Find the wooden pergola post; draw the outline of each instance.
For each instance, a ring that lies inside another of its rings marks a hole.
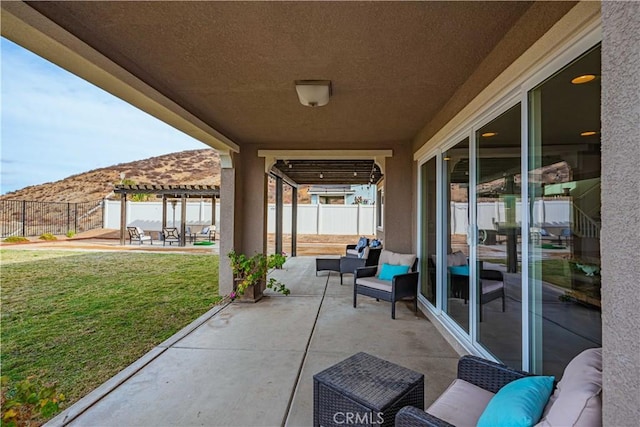
[[[124,246],[125,244],[126,217],[126,193],[124,192],[122,193],[121,194],[121,201],[120,224],[120,245]]]
[[[211,225],[215,226],[216,224],[216,197],[214,194],[212,197],[212,214]]]
[[[184,192],[181,196],[181,216],[180,239],[180,246],[186,246],[186,222],[187,206],[186,202],[187,200],[187,196]]]

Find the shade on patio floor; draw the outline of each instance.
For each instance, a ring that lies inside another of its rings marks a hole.
[[[145,426],[174,425],[239,426],[312,425],[313,398],[312,379],[314,374],[362,350],[425,374],[425,400],[428,405],[443,391],[455,376],[458,355],[427,319],[411,310],[412,304],[397,303],[397,320],[390,320],[390,303],[360,296],[356,310],[352,306],[351,276],[345,276],[345,285],[340,285],[338,274],[321,273],[316,278],[314,257],[297,257],[288,260],[283,270],[271,273],[291,289],[291,296],[270,295],[256,304],[234,303],[213,309],[51,421],[49,425],[100,426]]]

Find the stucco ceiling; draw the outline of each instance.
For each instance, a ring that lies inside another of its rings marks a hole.
[[[93,2],[27,2],[34,8],[240,145],[249,143],[270,146],[319,148],[327,144],[371,145],[393,142],[409,142],[447,102],[533,2],[104,2]],[[333,83],[333,95],[328,106],[316,108],[303,107],[297,99],[293,82],[298,79],[330,79]]]

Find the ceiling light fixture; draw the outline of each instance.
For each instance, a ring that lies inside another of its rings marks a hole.
[[[486,133],[482,133],[481,136],[487,138],[492,137],[498,135],[498,133],[496,132],[484,132]]]
[[[330,80],[296,80],[295,83],[296,89],[300,103],[305,106],[316,107],[323,106],[327,104],[332,93],[332,85]]]
[[[356,177],[357,175],[357,171],[354,171],[353,176]]]
[[[323,176],[324,178],[322,171],[319,176],[321,180],[322,178],[323,180]]]
[[[582,84],[590,82],[596,79],[596,75],[591,74],[588,74],[584,75],[578,76],[572,79],[571,82],[573,84]]]
[[[599,132],[593,131],[584,131],[586,132],[582,132],[580,135],[585,137],[588,136],[592,136],[597,134]]]

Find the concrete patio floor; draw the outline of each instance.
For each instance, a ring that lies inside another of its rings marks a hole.
[[[364,351],[425,374],[425,405],[429,404],[445,389],[456,374],[458,355],[422,313],[413,313],[410,303],[397,303],[396,321],[390,319],[390,303],[360,296],[356,310],[352,305],[352,275],[345,276],[345,284],[341,286],[338,274],[323,272],[316,276],[314,257],[297,257],[288,259],[283,270],[271,273],[291,289],[291,296],[269,294],[256,304],[233,303],[216,307],[46,424],[56,426],[309,426],[313,420],[313,375],[359,351]]]

